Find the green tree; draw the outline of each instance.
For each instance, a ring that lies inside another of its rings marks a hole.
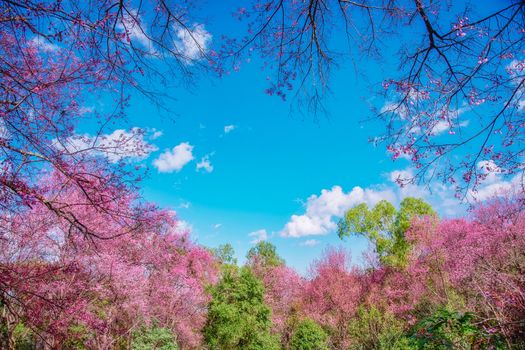
[[[370,349],[381,350],[404,350],[415,349],[410,343],[410,339],[404,335],[404,322],[400,320],[394,315],[388,312],[383,312],[373,306],[368,308],[360,305],[355,318],[349,323],[349,332],[351,340],[351,345],[348,350],[366,350]]]
[[[437,215],[431,206],[422,200],[410,197],[406,197],[401,203],[398,211],[389,201],[382,200],[369,210],[367,203],[363,203],[356,206],[347,211],[343,219],[341,219],[338,225],[338,234],[340,238],[344,238],[353,234],[363,235],[374,244],[377,253],[382,264],[397,267],[405,267],[407,263],[407,256],[410,250],[410,245],[405,236],[406,231],[409,229],[411,222],[415,217],[432,216]]]
[[[278,339],[270,333],[271,325],[271,313],[269,308],[264,302],[264,289],[262,283],[256,278],[248,267],[227,266],[220,281],[210,289],[212,298],[208,311],[208,320],[204,330],[205,341],[210,349],[223,350],[241,349],[246,350],[275,350],[279,349]]]
[[[440,350],[456,349],[461,350],[467,350],[475,348],[486,349],[501,349],[505,348],[500,341],[498,334],[490,335],[486,333],[476,326],[473,314],[468,312],[464,313],[446,308],[440,308],[430,316],[421,320],[414,326],[411,337],[417,346],[417,349]]]
[[[276,251],[276,247],[271,243],[264,241],[258,243],[248,251],[247,256],[248,261],[250,264],[257,263],[261,264],[264,266],[278,266],[284,264],[284,260],[278,255]]]
[[[214,256],[223,264],[229,264],[233,265],[237,264],[237,260],[235,257],[235,252],[233,246],[229,243],[224,244],[220,245],[216,248],[212,248],[211,251]]]
[[[133,333],[133,337],[131,347],[132,350],[178,350],[179,348],[176,342],[176,337],[169,329],[154,326],[150,327],[142,327],[137,331]]]
[[[292,336],[290,344],[290,350],[328,350],[327,339],[328,337],[326,333],[317,323],[310,319],[303,319],[297,326]]]

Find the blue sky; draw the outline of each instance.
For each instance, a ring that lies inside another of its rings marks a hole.
[[[367,247],[363,239],[339,240],[333,230],[311,234],[306,233],[300,237],[283,237],[283,230],[293,215],[305,214],[309,197],[339,185],[346,195],[356,186],[369,189],[398,191],[389,178],[391,171],[405,169],[408,164],[405,160],[392,161],[381,146],[376,148],[367,141],[378,129],[377,124],[360,122],[371,115],[366,99],[366,83],[357,81],[351,67],[339,71],[333,82],[333,96],[326,100],[331,114],[316,121],[312,117],[290,114],[290,105],[264,94],[266,80],[256,63],[236,73],[219,80],[203,81],[191,93],[181,89],[177,94],[178,101],[172,107],[177,113],[172,120],[159,115],[149,101],[136,97],[128,110],[129,122],[134,126],[162,131],[162,136],[149,141],[159,149],[144,161],[150,168],[150,175],[143,185],[145,198],[177,211],[180,218],[189,224],[197,241],[210,247],[229,242],[234,246],[240,262],[256,237],[249,234],[258,231],[276,246],[287,262],[302,272],[306,272],[307,265],[329,245],[343,245],[352,251],[355,260],[359,261],[361,252]],[[153,162],[163,153],[185,143],[192,146],[191,154],[194,158],[177,171],[160,173]],[[207,156],[214,169],[196,169],[198,163]],[[343,208],[349,200],[341,199]],[[332,216],[332,221],[337,222],[337,216]]]
[[[303,214],[308,197],[337,185],[347,192],[355,186],[367,187],[371,185],[385,183],[388,170],[397,169],[383,148],[375,148],[367,142],[374,125],[359,122],[370,115],[369,109],[359,92],[367,89],[356,82],[353,72],[341,70],[334,82],[334,95],[327,100],[331,114],[316,121],[312,117],[290,114],[290,105],[265,94],[266,78],[255,63],[244,67],[241,71],[218,80],[202,81],[191,92],[181,89],[176,95],[178,100],[171,107],[176,113],[172,119],[160,113],[145,99],[138,95],[134,97],[128,111],[128,124],[147,129],[161,131],[163,136],[148,141],[159,149],[142,162],[150,167],[149,176],[143,183],[144,198],[177,211],[179,217],[191,226],[195,240],[209,247],[229,242],[233,245],[241,261],[255,238],[248,234],[265,229],[269,240],[277,245],[279,253],[293,266],[304,272],[306,265],[328,245],[343,245],[360,252],[367,244],[357,239],[342,243],[333,232],[297,238],[281,237],[281,232],[293,214]],[[160,173],[154,163],[162,153],[184,143],[192,146],[191,154],[194,158],[177,171]],[[196,169],[198,163],[207,156],[213,169]]]
[[[308,266],[326,247],[342,245],[352,251],[353,260],[359,263],[367,244],[364,239],[355,237],[341,242],[334,231],[336,221],[349,207],[363,201],[372,205],[382,198],[398,203],[405,195],[423,197],[434,205],[443,216],[463,215],[465,209],[454,200],[451,189],[435,183],[431,189],[414,185],[400,190],[391,179],[401,172],[411,172],[408,162],[402,158],[393,163],[382,146],[375,147],[367,141],[382,131],[380,122],[362,122],[373,116],[369,105],[381,108],[386,102],[372,93],[369,84],[380,84],[386,73],[395,67],[394,62],[358,61],[343,60],[332,76],[331,95],[324,100],[330,115],[317,118],[290,112],[291,104],[265,94],[267,72],[260,70],[261,63],[255,59],[237,72],[218,79],[202,78],[190,89],[183,87],[169,89],[168,93],[177,100],[167,102],[172,113],[161,113],[145,96],[134,94],[127,112],[126,126],[115,125],[113,129],[137,127],[147,131],[141,141],[150,149],[136,161],[149,168],[149,175],[141,185],[145,199],[174,210],[190,229],[195,240],[209,247],[231,242],[241,263],[247,251],[257,239],[266,239],[276,245],[279,253],[289,264],[305,274]],[[210,17],[201,28],[211,35],[205,45],[213,45],[220,32],[236,29],[232,21]],[[356,64],[367,77],[367,81],[355,74]],[[217,6],[215,16],[226,10]],[[99,101],[95,107],[104,109],[104,102]],[[495,178],[492,184],[501,184]]]

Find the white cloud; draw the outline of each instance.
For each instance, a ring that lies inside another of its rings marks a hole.
[[[514,85],[519,85],[525,75],[525,60],[515,60],[517,59],[511,61],[509,65],[506,66],[506,71],[510,76],[512,81]],[[516,94],[516,107],[518,111],[523,111],[525,108],[525,100],[522,99],[525,92],[525,88],[521,87]]]
[[[231,132],[237,128],[237,126],[232,124],[233,125],[228,125],[224,126],[224,133],[227,134]]]
[[[176,232],[180,234],[185,234],[190,232],[193,230],[193,226],[188,222],[183,220],[179,220],[176,224],[175,231]]]
[[[484,176],[486,176],[483,182],[485,184],[491,184],[495,182],[500,182],[500,177],[503,173],[503,169],[502,169],[492,160],[482,160],[477,163],[477,167]]]
[[[478,188],[474,191],[469,191],[469,196],[475,201],[483,201],[491,197],[499,195],[503,195],[510,191],[514,188],[514,181],[497,181],[499,182],[494,182]]]
[[[505,68],[507,72],[511,77],[515,78],[515,84],[519,84],[520,80],[522,77],[525,70],[525,60],[517,60],[515,59],[510,62]]]
[[[141,17],[136,10],[130,10],[129,13],[125,13],[122,17],[122,21],[117,24],[117,29],[127,34],[130,40],[138,43],[144,48],[148,49],[150,54],[155,54],[152,41],[148,37],[147,33],[145,31],[146,26],[143,23]]]
[[[407,119],[407,116],[408,112],[406,106],[400,103],[390,102],[386,102],[380,111],[381,114],[386,113],[394,113],[398,115],[401,119]]]
[[[2,139],[7,140],[11,138],[11,135],[5,124],[4,120],[2,119],[0,119],[0,139]]]
[[[248,234],[249,237],[253,237],[253,239],[251,241],[252,244],[256,244],[262,241],[264,241],[268,239],[268,234],[266,230],[264,229],[259,229],[261,230],[254,231]]]
[[[383,106],[380,111],[381,114],[396,114],[405,124],[405,131],[416,134],[421,134],[422,132],[431,133],[434,137],[452,128],[465,127],[469,125],[469,120],[460,121],[460,116],[471,108],[471,106],[465,105],[457,109],[451,109],[447,110],[448,120],[441,120],[429,121],[429,125],[422,130],[416,119],[411,116],[407,108],[403,103],[387,101]],[[411,99],[418,99],[414,97],[416,93],[410,92],[409,94]]]
[[[153,165],[156,167],[159,172],[164,173],[171,173],[175,171],[178,172],[187,164],[194,159],[193,153],[193,146],[187,142],[183,142],[176,146],[171,150],[167,150],[162,153],[158,158],[153,161]]]
[[[210,158],[210,155],[207,155],[202,158],[201,158],[200,162],[196,164],[196,169],[198,172],[201,168],[202,169],[207,172],[210,173],[212,172],[214,168],[209,158]]]
[[[215,229],[220,229],[218,228],[222,227],[223,224],[221,223],[220,223],[213,225],[214,230]]]
[[[446,131],[452,128],[465,127],[469,126],[469,120],[465,120],[460,122],[458,121],[461,114],[465,112],[468,109],[466,108],[461,108],[457,110],[449,112],[450,116],[449,115],[449,120],[440,120],[434,125],[430,131],[432,135],[436,136],[441,134]]]
[[[301,243],[300,242],[300,246],[312,247],[317,245],[321,242],[319,241],[314,239],[310,239],[305,241]]]
[[[515,189],[520,187],[521,176],[517,175],[510,179],[504,177],[505,171],[501,168],[492,160],[484,160],[477,163],[478,170],[486,177],[481,182],[480,186],[474,190],[471,189],[468,194],[468,199],[474,202],[479,201],[483,201],[491,197],[505,194],[506,193],[511,192]]]
[[[64,150],[71,154],[89,152],[95,155],[101,155],[107,157],[109,161],[114,163],[127,158],[137,160],[141,160],[147,158],[151,152],[158,150],[156,146],[148,143],[145,139],[145,131],[136,127],[129,130],[118,129],[109,134],[105,134],[94,136],[87,134],[71,136],[65,140],[54,140],[54,145],[59,149]]]
[[[153,132],[151,136],[150,137],[151,140],[154,140],[162,136],[163,135],[163,131],[159,130],[158,130],[154,128],[153,130],[152,128],[152,132]]]
[[[206,31],[204,24],[194,24],[192,28],[178,28],[176,31],[177,40],[175,42],[175,48],[183,57],[186,60],[190,63],[195,60],[202,59],[208,50],[208,47],[212,40],[212,35]]]
[[[396,196],[392,189],[364,189],[358,186],[354,187],[350,192],[345,193],[340,186],[334,186],[329,190],[323,189],[320,195],[312,195],[307,199],[305,214],[299,215],[293,215],[280,234],[284,237],[300,237],[314,235],[323,235],[331,232],[335,230],[337,226],[334,219],[342,217],[346,211],[355,205],[364,202],[371,206],[383,199],[395,202]]]
[[[78,113],[82,115],[91,113],[95,111],[95,108],[92,106],[84,106],[79,108]]]
[[[52,43],[44,38],[40,36],[35,36],[29,41],[30,45],[34,46],[34,47],[43,52],[54,52],[59,50],[60,48],[59,46]]]
[[[182,202],[179,206],[179,208],[187,209],[190,208],[191,204],[190,202],[186,201],[184,202]]]
[[[406,181],[404,186],[398,186],[397,180],[409,180],[414,178],[414,172],[409,168],[402,170],[396,170],[386,174],[386,183],[363,188],[356,186],[346,193],[341,186],[334,186],[330,189],[323,189],[319,195],[313,194],[306,200],[304,213],[299,215],[292,215],[280,233],[281,236],[295,238],[327,234],[335,232],[337,226],[336,222],[343,217],[346,211],[357,204],[366,203],[369,207],[373,206],[381,200],[386,200],[397,206],[404,198],[409,197],[421,198],[430,204],[443,217],[456,217],[466,211],[469,203],[473,204],[487,199],[495,195],[502,195],[519,187],[521,179],[518,174],[511,179],[506,178],[503,170],[490,160],[478,162],[478,169],[488,175],[475,191],[471,190],[467,193],[466,202],[462,202],[455,197],[455,186],[438,183],[433,183],[429,186],[422,186]]]
[[[458,211],[466,210],[454,196],[454,191],[452,187],[441,184],[434,184],[431,189],[415,184],[408,183],[401,187],[397,184],[397,180],[409,180],[414,177],[411,169],[393,171],[385,174],[387,182],[365,188],[356,186],[346,193],[341,186],[334,186],[330,189],[323,189],[320,195],[313,194],[306,201],[304,214],[292,215],[279,234],[284,237],[302,237],[328,234],[336,231],[338,220],[343,217],[345,212],[357,204],[364,203],[371,207],[382,200],[386,200],[398,206],[402,199],[408,197],[422,198],[428,202],[441,214],[447,216],[457,215]]]
[[[485,160],[478,162],[477,166],[480,172],[486,176],[480,183],[475,190],[471,189],[467,192],[464,203],[455,197],[456,192],[454,186],[441,183],[435,183],[431,184],[430,188],[414,184],[409,184],[396,189],[397,202],[406,197],[414,197],[423,199],[433,206],[436,211],[442,215],[448,217],[456,217],[466,210],[468,204],[476,205],[474,204],[484,201],[494,196],[503,195],[518,187],[520,183],[520,176],[518,175],[512,178],[505,177],[505,172],[491,160]],[[394,182],[397,177],[404,178],[412,178],[413,174],[411,169],[407,169],[402,171],[393,171],[390,175],[390,179]]]

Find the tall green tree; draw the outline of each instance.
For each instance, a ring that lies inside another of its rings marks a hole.
[[[237,260],[235,257],[235,252],[233,246],[229,243],[225,243],[227,244],[222,244],[220,245],[216,248],[212,248],[211,250],[212,254],[216,257],[217,260],[223,264],[230,264],[234,265],[237,264]]]
[[[343,219],[341,219],[338,225],[338,234],[341,239],[355,234],[364,236],[373,244],[382,264],[397,267],[405,267],[407,263],[407,256],[410,250],[410,245],[406,238],[405,233],[410,227],[411,222],[415,217],[432,216],[437,215],[431,206],[422,200],[416,198],[408,197],[402,200],[398,211],[390,202],[385,200],[379,201],[371,210],[365,202],[358,205],[347,211]]]
[[[264,287],[248,267],[227,266],[219,283],[211,288],[212,299],[209,305],[208,320],[204,330],[205,341],[210,349],[223,350],[243,349],[248,350],[279,350],[279,340],[270,333],[271,325],[271,312],[269,308],[264,302]]]
[[[247,259],[250,264],[259,264],[263,266],[277,266],[282,265],[286,262],[276,253],[276,248],[271,242],[261,241],[249,250],[247,254]]]

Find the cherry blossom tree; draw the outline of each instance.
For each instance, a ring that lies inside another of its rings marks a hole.
[[[358,269],[350,269],[348,254],[343,250],[332,249],[325,252],[323,256],[312,264],[310,273],[311,277],[305,287],[303,297],[303,306],[307,316],[328,329],[330,348],[337,349],[346,349],[349,344],[349,334],[348,330],[349,322],[354,316],[361,301],[362,291],[361,277]]]
[[[427,272],[427,276],[434,274],[434,281],[440,281],[441,287],[437,294],[446,299],[450,297],[450,286],[463,297],[468,308],[477,314],[480,322],[488,333],[499,333],[503,335],[509,347],[523,337],[522,333],[524,309],[523,270],[524,259],[523,204],[515,199],[504,198],[493,200],[487,204],[478,208],[474,214],[472,220],[459,219],[442,221],[438,226],[435,222],[423,221],[410,232],[410,238],[416,243],[414,269]]]
[[[129,311],[145,313],[144,305],[136,305],[119,294],[131,291],[136,278],[147,271],[144,261],[129,261],[120,268],[121,279],[112,286],[113,260],[124,255],[126,244],[137,249],[138,257],[146,252],[138,248],[149,242],[157,222],[173,221],[152,205],[142,203],[136,186],[143,172],[129,161],[146,157],[153,149],[144,139],[144,131],[136,128],[111,130],[124,116],[130,93],[136,90],[161,107],[162,96],[147,83],[153,78],[166,85],[171,79],[188,82],[199,68],[214,67],[213,59],[206,59],[210,36],[201,25],[195,25],[192,3],[186,1],[116,2],[98,1],[3,1],[0,22],[0,155],[2,170],[0,175],[1,241],[4,249],[1,262],[2,280],[0,290],[7,323],[13,324],[22,318],[44,342],[57,344],[72,324],[81,323],[89,329],[97,329],[99,334],[112,334],[115,323],[110,323],[116,308],[102,322],[94,310],[93,302],[99,303],[109,285]],[[163,276],[160,272],[147,282],[180,284],[173,296],[187,293],[188,282],[193,290],[191,302],[182,307],[180,300],[166,299],[170,307],[193,320],[202,316],[196,280],[178,275]],[[182,324],[166,315],[154,315],[169,323],[169,328],[180,333],[181,341],[192,346],[196,343],[194,321]],[[198,254],[206,263],[208,255],[197,249],[180,261],[172,261],[165,266],[181,273],[202,267]],[[114,100],[114,110],[100,112],[90,106],[91,100],[102,97]],[[155,249],[174,250],[176,241]],[[102,345],[115,340],[108,336],[106,340],[98,338]],[[161,287],[154,290],[162,294]]]
[[[73,230],[98,238],[103,235],[72,217],[68,207],[47,196],[38,178],[56,171],[67,186],[76,186],[83,195],[83,200],[107,213],[108,198],[97,198],[95,194],[112,187],[116,193],[134,192],[133,185],[139,176],[136,169],[125,166],[126,159],[146,156],[152,149],[142,138],[144,131],[134,128],[130,132],[106,133],[116,118],[123,117],[123,109],[127,104],[130,89],[136,89],[154,101],[160,102],[159,94],[147,87],[146,77],[156,78],[177,76],[186,80],[205,58],[210,38],[202,27],[192,28],[191,4],[183,0],[174,2],[158,1],[144,2],[75,1],[69,2],[4,1],[0,22],[0,28],[3,34],[0,40],[0,69],[2,78],[0,84],[0,149],[2,160],[2,174],[0,178],[0,205],[6,210],[14,211],[40,202],[57,215],[70,221]],[[87,96],[113,96],[116,107],[113,112],[103,114],[89,108]],[[89,136],[76,130],[80,123],[89,123],[93,129]],[[113,211],[116,220],[130,216],[134,213]],[[168,75],[154,62],[163,58],[163,63],[172,75]]]
[[[112,216],[99,212],[96,206],[75,204],[71,210],[80,221],[107,233],[114,239],[86,239],[83,235],[71,234],[71,224],[67,219],[58,217],[44,205],[37,203],[32,209],[19,213],[7,213],[2,216],[0,274],[1,280],[0,289],[3,308],[7,311],[5,321],[10,329],[20,323],[30,328],[40,341],[53,348],[62,342],[76,340],[96,348],[110,348],[121,342],[129,342],[134,331],[146,324],[154,324],[172,331],[182,349],[195,349],[201,342],[200,330],[206,321],[206,308],[209,298],[205,290],[206,286],[215,282],[217,272],[212,255],[204,248],[194,244],[185,232],[181,232],[172,213],[150,208],[146,203],[135,209],[142,211],[140,224],[129,223],[125,225],[111,221]],[[71,188],[60,201],[78,203],[78,194]],[[134,198],[126,197],[113,204],[122,207],[131,206]],[[50,187],[54,180],[57,186],[63,187],[61,179],[51,178]],[[137,226],[133,232],[128,232],[126,226]]]

